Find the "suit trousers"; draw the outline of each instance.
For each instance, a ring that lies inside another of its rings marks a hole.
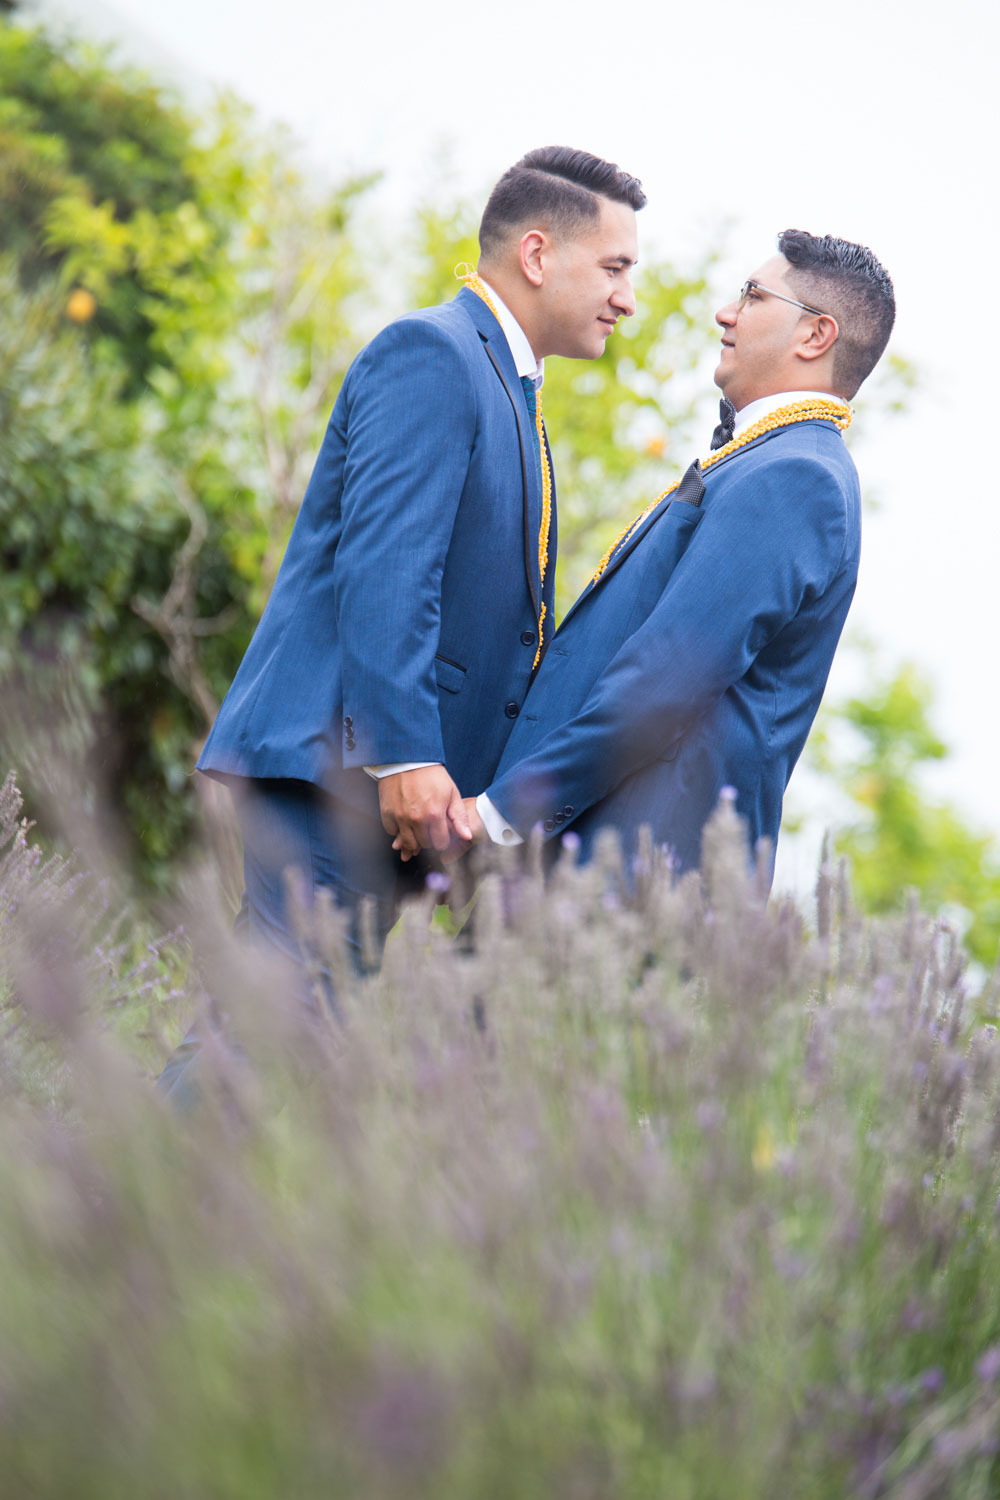
[[[345,938],[351,960],[359,973],[380,956],[384,940],[395,918],[399,861],[380,822],[368,813],[307,783],[289,780],[246,780],[233,783],[233,794],[244,845],[245,904],[250,941],[299,966],[304,960],[289,912],[289,874],[302,900],[309,906],[320,888],[330,891],[336,905],[349,915]],[[372,904],[374,953],[365,954],[359,920],[361,903],[367,897]]]
[[[290,907],[289,887],[308,907],[319,889],[329,890],[337,907],[347,914],[345,941],[351,961],[359,973],[377,964],[402,898],[423,888],[427,866],[421,858],[404,865],[391,849],[389,836],[371,812],[328,794],[310,783],[284,779],[232,779],[230,784],[243,838],[245,891],[237,925],[251,943],[293,965],[301,973],[300,994],[304,1005],[315,1007],[312,985],[305,969],[312,955],[302,952]],[[155,1087],[183,1109],[197,1101],[197,1060],[202,1046],[194,1028],[170,1057]],[[336,1009],[336,997],[329,975],[321,971],[329,1004]],[[363,935],[361,906],[367,898],[372,916]]]

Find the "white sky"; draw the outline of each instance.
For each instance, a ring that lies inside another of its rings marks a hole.
[[[731,256],[719,270],[719,301],[773,250],[775,233],[789,225],[859,240],[873,247],[894,278],[899,314],[892,348],[919,363],[923,385],[909,412],[855,448],[864,490],[879,497],[879,510],[867,517],[861,580],[850,624],[883,645],[887,661],[914,658],[936,683],[936,724],[955,754],[933,783],[978,822],[1000,831],[1000,778],[993,773],[1000,716],[995,667],[1000,538],[993,444],[1000,432],[993,402],[998,254],[997,173],[1000,9],[995,0],[844,0],[835,5],[773,0],[618,5],[512,0],[502,7],[408,0],[282,0],[38,0],[36,10],[74,15],[81,30],[122,37],[152,64],[234,89],[264,115],[289,122],[315,161],[335,179],[352,169],[385,169],[385,203],[402,205],[433,186],[446,160],[458,186],[478,194],[531,145],[574,144],[617,161],[642,179],[650,199],[638,222],[646,244],[673,257],[698,252],[727,224]],[[829,694],[855,688],[858,669],[842,649]]]

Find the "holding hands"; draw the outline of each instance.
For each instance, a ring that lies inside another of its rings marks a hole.
[[[474,843],[490,842],[489,836],[477,809],[475,797],[463,798],[463,805],[472,835],[471,842],[453,841],[447,850],[441,852],[440,857],[443,864],[454,863],[465,855]]]
[[[392,847],[406,863],[421,849],[433,849],[449,862],[461,857],[475,839],[485,838],[485,831],[475,807],[475,798],[462,798],[455,783],[442,765],[429,765],[382,777],[378,783],[381,820],[387,833],[393,836]]]

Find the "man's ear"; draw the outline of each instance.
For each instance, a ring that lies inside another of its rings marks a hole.
[[[522,273],[533,286],[541,286],[544,273],[544,259],[551,246],[551,242],[544,231],[533,229],[525,232],[519,241],[519,262]]]
[[[830,315],[824,314],[819,316],[811,326],[808,334],[795,351],[798,356],[810,360],[822,357],[831,350],[839,337],[839,328],[835,318]]]

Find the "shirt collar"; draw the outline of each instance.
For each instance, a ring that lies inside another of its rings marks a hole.
[[[506,338],[519,377],[529,376],[538,388],[542,385],[544,362],[536,359],[526,335],[510,310],[493,287],[484,281],[495,308],[497,319]]]
[[[797,401],[823,399],[839,404],[849,411],[849,404],[841,398],[830,393],[811,390],[813,391],[786,391],[759,398],[749,403],[738,412],[735,419],[733,436],[737,436],[753,423],[763,419],[782,407]]]

